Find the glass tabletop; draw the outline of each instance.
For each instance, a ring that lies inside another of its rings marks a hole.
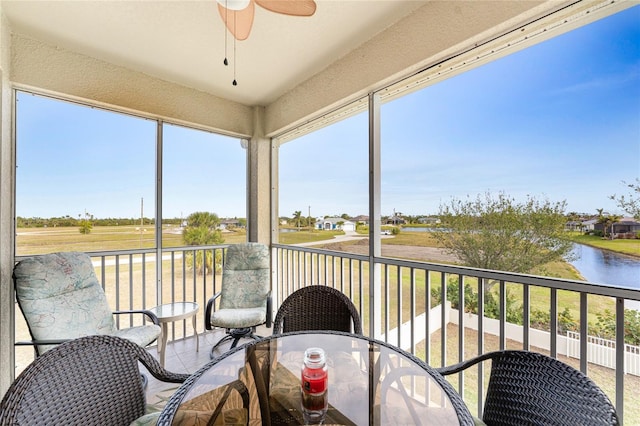
[[[170,399],[160,416],[158,424],[226,424],[230,422],[244,424],[304,424],[301,400],[301,370],[305,350],[310,347],[320,347],[325,351],[328,369],[328,407],[323,424],[359,425],[380,424],[422,424],[427,418],[430,425],[473,425],[471,415],[455,390],[433,369],[410,354],[383,342],[348,333],[319,331],[288,333],[269,337],[239,347],[211,361],[188,379]]]
[[[148,309],[157,316],[159,320],[167,320],[182,319],[186,316],[189,316],[197,312],[199,308],[198,304],[194,302],[174,302],[165,304]]]

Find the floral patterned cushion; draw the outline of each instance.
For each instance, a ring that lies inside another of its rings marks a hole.
[[[131,426],[152,426],[156,425],[161,412],[155,412],[153,413],[145,414],[145,415],[133,421],[130,425]]]
[[[133,330],[120,332],[116,329],[112,313],[103,290],[97,279],[90,257],[86,253],[76,252],[65,252],[35,256],[22,260],[15,266],[13,275],[15,284],[16,296],[33,338],[37,340],[57,339],[71,339],[89,335],[118,334],[144,346],[154,340],[160,334],[160,329],[157,325],[142,326],[137,330]],[[53,346],[38,346],[40,355]]]
[[[245,243],[230,246],[227,250],[223,272],[220,305],[217,311],[212,312],[211,323],[216,326],[230,328],[237,328],[255,326],[266,321],[266,308],[267,298],[270,291],[270,254],[269,249],[266,245],[259,243]]]
[[[219,327],[230,328],[238,328],[251,327],[265,322],[266,318],[266,312],[265,308],[249,308],[245,309],[239,308],[234,309],[223,309],[213,312],[211,316],[211,323]]]
[[[160,327],[154,324],[146,324],[148,325],[137,326],[116,330],[113,334],[117,336],[131,341],[139,345],[144,347],[150,344],[157,339],[161,331]]]

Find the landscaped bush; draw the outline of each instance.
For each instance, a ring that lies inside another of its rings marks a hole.
[[[589,334],[595,335],[606,339],[615,340],[616,332],[615,314],[608,309],[605,309],[602,313],[597,314],[598,321],[594,324],[589,324]],[[635,310],[625,309],[624,312],[624,327],[625,343],[636,346],[640,346],[640,312]]]
[[[507,289],[506,296],[506,321],[510,323],[522,325],[522,309],[521,304],[517,303],[516,297]],[[499,319],[500,315],[500,307],[498,298],[492,291],[485,291],[484,298],[484,315],[489,318],[495,319]],[[468,313],[478,314],[477,305],[478,307],[478,296],[470,284],[464,283],[464,311]],[[451,302],[451,307],[455,309],[459,309],[459,287],[457,277],[450,277],[447,286],[447,300]],[[442,291],[440,287],[431,289],[432,301],[434,305],[440,304]]]

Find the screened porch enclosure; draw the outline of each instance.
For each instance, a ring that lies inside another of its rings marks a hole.
[[[73,39],[30,28],[27,5],[0,3],[0,38],[2,74],[2,162],[0,328],[0,362],[16,367],[0,371],[0,393],[33,358],[31,349],[13,344],[29,337],[13,294],[12,267],[20,259],[43,251],[36,240],[27,245],[20,220],[47,217],[46,207],[64,196],[69,210],[49,214],[58,221],[127,216],[136,238],[121,243],[115,223],[111,240],[91,241],[92,233],[77,234],[77,242],[52,244],[52,222],[37,230],[54,251],[76,250],[88,252],[113,309],[141,309],[172,302],[195,301],[201,306],[195,327],[201,338],[197,354],[190,321],[178,321],[170,327],[167,365],[182,372],[195,370],[220,332],[205,332],[203,314],[207,300],[220,288],[223,253],[228,245],[243,241],[263,242],[271,246],[274,313],[288,294],[307,285],[328,285],[348,295],[359,311],[365,335],[396,345],[438,368],[493,350],[519,348],[550,354],[588,374],[604,390],[627,425],[640,422],[640,410],[634,403],[639,355],[625,345],[625,302],[640,302],[640,290],[551,275],[505,271],[385,255],[383,239],[398,237],[382,229],[401,216],[435,216],[443,198],[462,194],[441,192],[441,182],[454,182],[460,191],[478,193],[486,191],[485,170],[522,196],[530,183],[517,176],[522,163],[495,160],[499,154],[528,158],[527,168],[539,174],[553,173],[560,191],[573,192],[580,180],[561,171],[574,170],[558,160],[580,155],[574,144],[592,134],[601,107],[590,97],[582,102],[595,108],[568,116],[557,112],[554,122],[565,120],[582,124],[583,133],[558,132],[559,148],[535,150],[537,133],[518,131],[535,110],[524,93],[511,93],[514,103],[500,103],[510,92],[503,69],[491,67],[572,31],[600,21],[639,8],[631,3],[595,1],[562,2],[491,2],[491,8],[478,2],[403,2],[376,35],[354,26],[354,40],[332,63],[292,61],[292,68],[306,66],[305,72],[283,83],[275,73],[250,74],[255,93],[234,92],[189,75],[174,72],[180,60],[173,61],[161,72],[82,43],[81,32]],[[311,229],[317,218],[337,217],[344,213],[368,217],[359,251],[341,245],[322,247],[323,242],[286,242],[280,227]],[[475,414],[480,414],[489,371],[481,368],[449,379]],[[183,232],[191,213],[212,212],[234,229],[220,230],[221,239],[185,241]],[[605,349],[595,348],[589,324],[602,306],[613,312],[615,336]],[[508,140],[501,152],[470,138],[489,129],[497,129],[490,137]],[[140,28],[180,57],[156,27],[141,19]],[[563,310],[568,303],[576,311],[577,330],[566,330]],[[64,169],[87,167],[83,180],[61,178]],[[635,132],[622,113],[608,130]],[[488,78],[473,88],[466,78],[475,69]],[[279,62],[261,53],[247,69],[258,70],[261,63]],[[621,160],[614,169],[626,177],[635,166]],[[76,156],[50,163],[64,145]],[[556,94],[555,101],[567,96],[556,86],[532,91]],[[24,139],[38,128],[44,135],[31,147]],[[30,101],[42,105],[27,121],[24,109]],[[255,17],[277,29],[276,19],[264,13]],[[494,120],[482,119],[476,111],[494,110]],[[406,211],[413,199],[421,200],[421,211]],[[639,107],[631,103],[618,106],[633,115]],[[522,112],[512,120],[503,118],[503,110]],[[424,181],[416,177],[415,170],[433,171]],[[91,133],[80,133],[77,123],[90,124]],[[44,181],[54,184],[45,191],[33,191]],[[127,207],[123,216],[115,207],[125,199]],[[32,173],[40,164],[48,164],[43,174]],[[517,74],[532,63],[522,60]],[[540,309],[549,315],[544,321],[537,317]],[[521,80],[521,87],[533,86],[533,82]],[[344,202],[332,204],[338,193]],[[513,307],[513,295],[523,302]],[[289,38],[306,39],[302,32]],[[154,397],[163,390],[151,387]],[[424,397],[416,387],[413,397]]]

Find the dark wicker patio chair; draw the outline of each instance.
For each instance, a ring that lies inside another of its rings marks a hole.
[[[482,361],[492,360],[491,370],[483,413],[482,421],[488,425],[615,425],[620,423],[614,407],[609,399],[604,393],[592,380],[576,369],[560,361],[542,354],[533,352],[508,350],[487,353],[467,361],[454,365],[437,369],[443,375],[458,373]]]
[[[362,328],[359,315],[353,303],[342,292],[330,287],[319,285],[313,285],[296,290],[284,300],[275,317],[273,334],[297,331],[318,330],[328,330],[350,332],[362,335]]]
[[[0,403],[0,425],[129,425],[145,414],[146,402],[138,362],[142,363],[154,377],[164,382],[183,383],[190,375],[172,373],[166,370],[142,347],[126,339],[108,335],[95,335],[67,341],[44,353],[26,368],[11,385]]]

